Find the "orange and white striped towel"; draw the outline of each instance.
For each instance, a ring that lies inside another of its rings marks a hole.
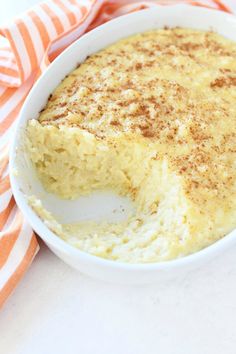
[[[157,1],[121,0],[49,0],[40,3],[12,22],[0,29],[0,138],[0,274],[0,307],[22,277],[39,249],[36,237],[15,204],[11,191],[8,170],[8,148],[14,124],[24,101],[32,86],[41,73],[53,60],[60,53],[69,45],[87,31],[115,17],[134,11],[158,5],[167,5],[181,2],[199,6],[210,7],[230,13],[230,9],[219,0],[200,0],[196,1],[186,0],[161,0]]]

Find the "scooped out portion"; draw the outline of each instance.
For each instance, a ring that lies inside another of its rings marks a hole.
[[[172,259],[196,252],[219,239],[236,227],[236,186],[235,182],[236,128],[235,88],[236,84],[236,44],[214,33],[177,28],[151,31],[124,39],[88,58],[63,81],[50,97],[38,120],[29,120],[26,130],[26,150],[46,191],[65,199],[75,199],[99,190],[111,190],[120,195],[130,196],[135,205],[135,212],[124,221],[119,222],[101,221],[87,221],[71,224],[62,224],[46,210],[38,198],[31,195],[29,202],[38,214],[57,235],[79,249],[104,258],[133,263],[155,262]]]

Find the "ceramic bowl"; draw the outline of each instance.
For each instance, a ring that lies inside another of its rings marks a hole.
[[[11,148],[10,159],[10,171],[11,185],[16,202],[32,227],[54,253],[68,264],[82,272],[97,278],[118,283],[151,283],[170,276],[175,277],[180,274],[184,274],[203,265],[214,257],[219,256],[236,243],[236,230],[210,246],[194,254],[178,259],[159,263],[143,264],[127,264],[103,259],[86,253],[74,248],[55,235],[34,212],[27,202],[27,196],[33,194],[40,198],[45,206],[63,221],[74,221],[78,216],[74,210],[82,210],[80,217],[89,213],[94,215],[103,209],[104,214],[109,213],[109,207],[121,201],[109,196],[99,197],[92,200],[88,198],[82,198],[77,201],[63,201],[45,192],[35,173],[35,172],[22,147],[24,130],[28,120],[33,118],[37,118],[40,111],[45,105],[50,94],[58,85],[64,77],[89,55],[127,36],[153,29],[178,26],[203,30],[213,30],[230,39],[236,40],[236,17],[219,11],[190,6],[176,5],[177,6],[155,7],[120,17],[105,24],[84,35],[67,49],[53,62],[36,83],[25,101],[16,127],[14,141]],[[18,177],[14,172],[16,168],[18,172]]]

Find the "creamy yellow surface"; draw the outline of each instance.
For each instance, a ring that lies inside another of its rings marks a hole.
[[[39,200],[31,198],[30,203],[40,215],[59,236],[80,249],[105,258],[136,263],[162,261],[189,254],[209,245],[235,228],[236,224],[236,138],[236,44],[214,33],[177,28],[151,31],[122,40],[90,57],[67,77],[53,93],[38,120],[30,120],[27,127],[27,151],[46,190],[64,198],[73,198],[102,189],[111,189],[122,195],[129,195],[137,206],[137,213],[122,223],[81,223],[77,225],[61,225],[44,209]]]

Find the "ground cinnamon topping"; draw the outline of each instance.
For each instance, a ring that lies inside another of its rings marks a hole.
[[[218,88],[227,87],[236,86],[236,76],[234,77],[227,76],[225,77],[222,76],[213,81],[210,86],[212,87],[210,88]]]
[[[192,198],[199,199],[199,193],[209,191],[211,197],[214,189],[220,188],[218,165],[230,170],[229,177],[233,172],[229,156],[224,162],[221,157],[235,151],[234,140],[225,139],[236,126],[229,128],[228,124],[235,119],[235,98],[231,90],[236,84],[236,45],[229,41],[222,41],[221,37],[212,32],[203,32],[178,28],[172,29],[167,28],[162,30],[147,32],[124,40],[90,57],[65,79],[62,86],[51,95],[46,108],[40,115],[41,125],[71,126],[86,130],[98,138],[105,139],[107,135],[115,137],[122,133],[129,134],[135,139],[144,139],[158,145],[157,150],[166,151],[172,164],[186,180],[186,188],[191,191]],[[192,191],[197,190],[198,196]],[[228,179],[223,181],[227,185]],[[223,196],[225,193],[218,192]]]

